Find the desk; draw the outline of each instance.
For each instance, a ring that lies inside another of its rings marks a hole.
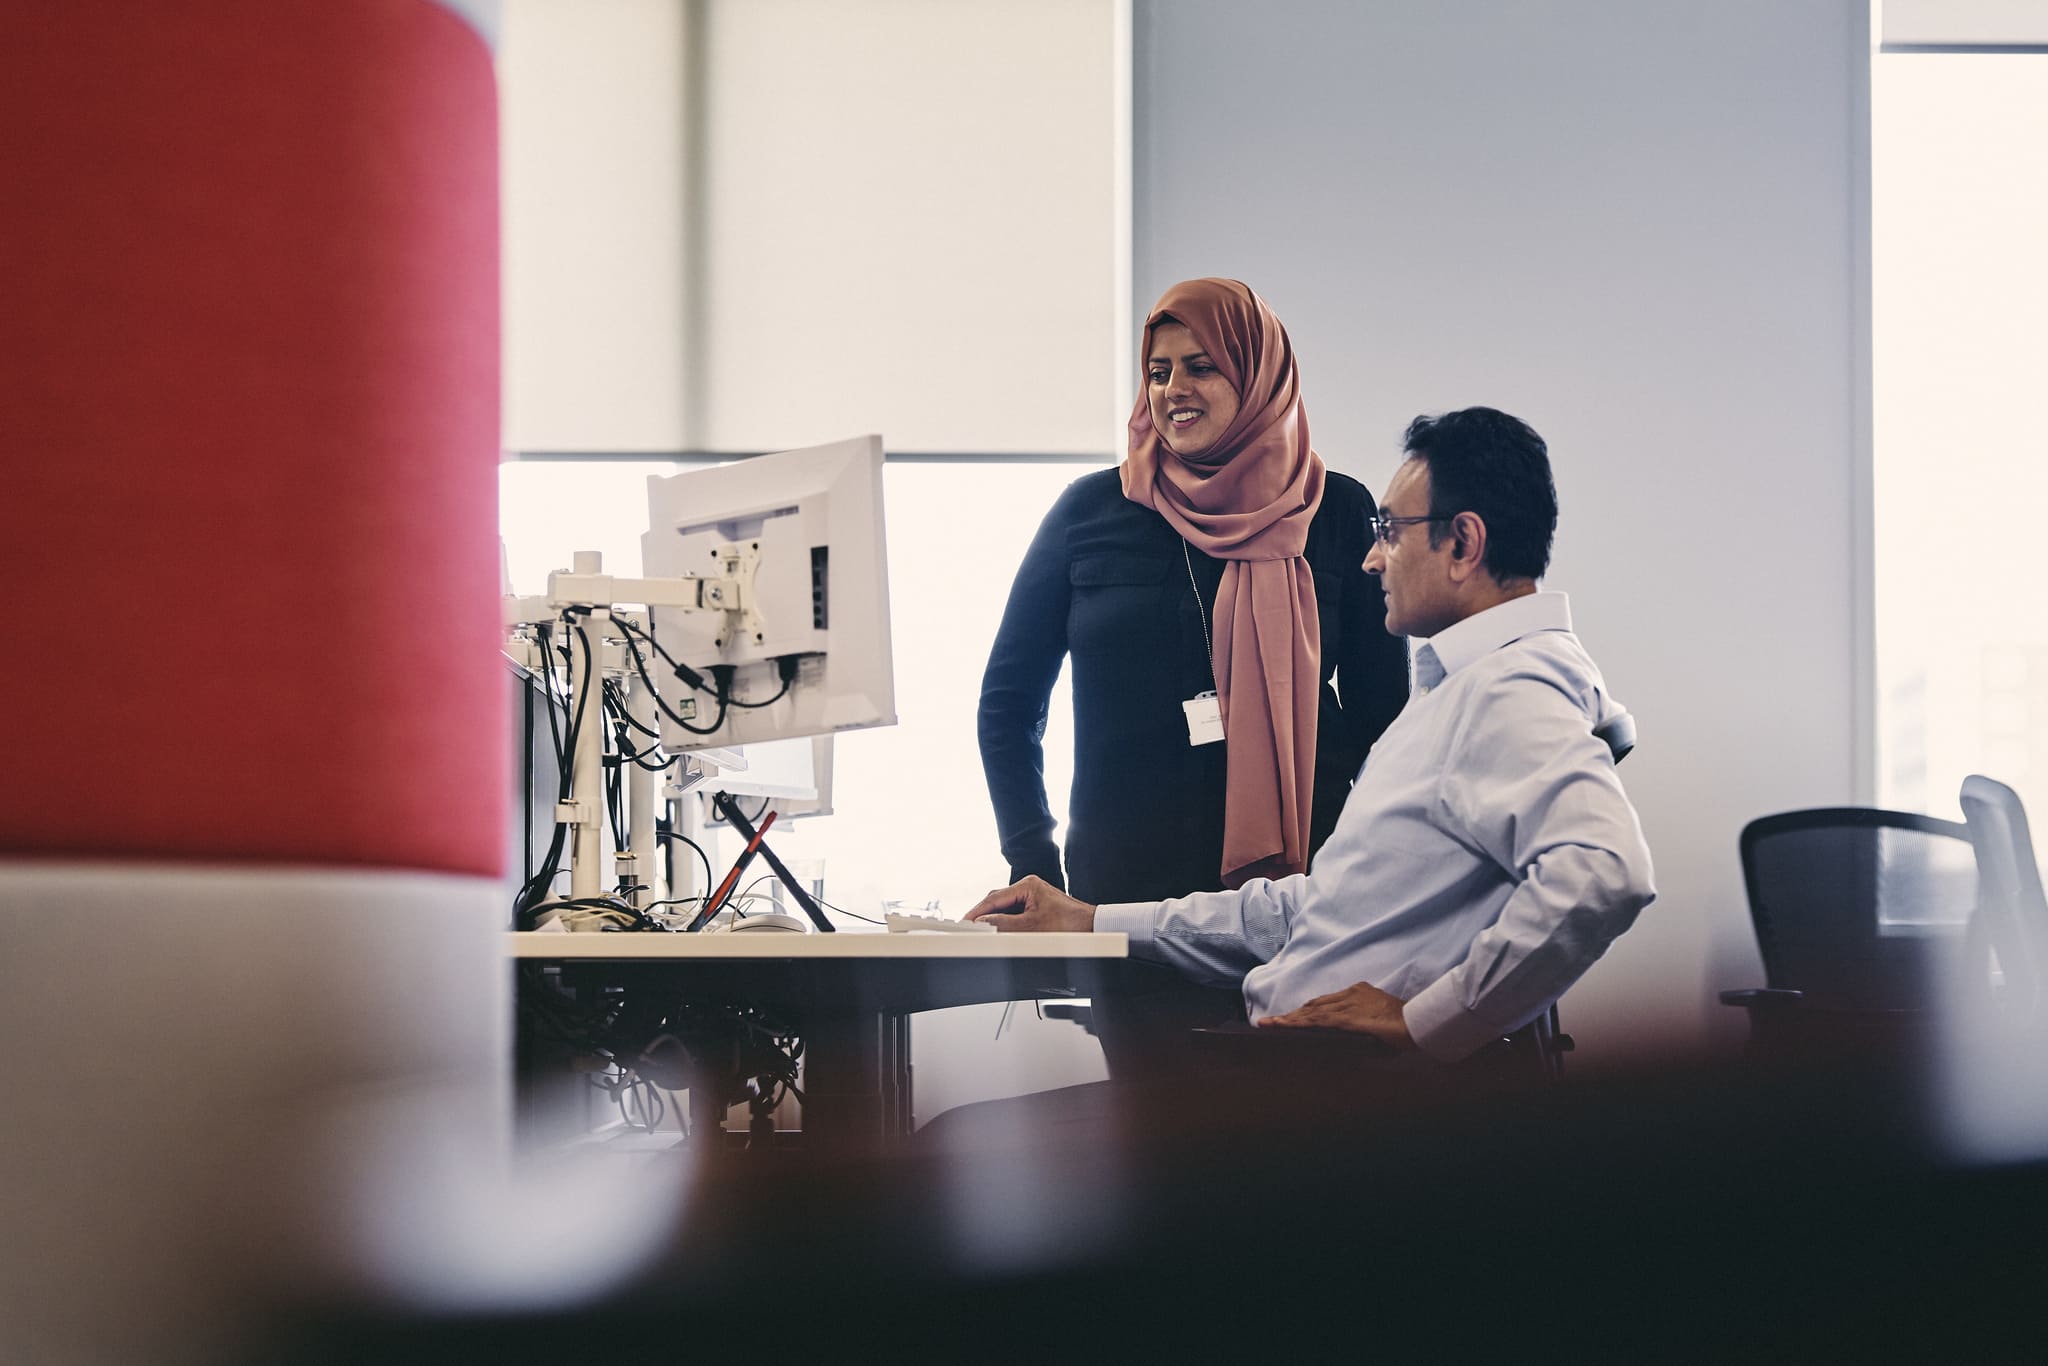
[[[630,988],[637,984],[711,1003],[760,1007],[797,1021],[805,1041],[804,1130],[808,1147],[863,1149],[903,1139],[912,1129],[908,1016],[920,1011],[1049,995],[1094,995],[1109,964],[1127,957],[1126,935],[1109,933],[1032,934],[896,933],[849,930],[831,934],[753,932],[698,934],[512,932],[507,937],[511,958],[557,963],[567,984]]]

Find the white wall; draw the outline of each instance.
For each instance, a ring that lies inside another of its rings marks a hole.
[[[1858,132],[1868,60],[1866,0],[1554,0],[1526,4],[1479,0],[1272,0],[1138,0],[1134,14],[1134,307],[1141,312],[1175,278],[1238,275],[1263,292],[1289,326],[1300,356],[1312,432],[1326,460],[1380,490],[1398,459],[1400,430],[1413,414],[1484,402],[1524,416],[1550,441],[1563,509],[1551,585],[1571,590],[1580,632],[1639,721],[1642,745],[1623,770],[1657,858],[1660,899],[1567,1001],[1567,1020],[1590,1061],[1640,1045],[1726,1041],[1742,1029],[1713,991],[1761,982],[1739,877],[1736,836],[1756,814],[1856,799],[1859,607],[1855,505],[1867,456],[1859,366],[1865,233]]]

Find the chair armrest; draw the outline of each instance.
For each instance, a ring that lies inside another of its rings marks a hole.
[[[1930,1011],[1916,1007],[1876,1007],[1835,1005],[1814,1001],[1798,990],[1766,988],[1722,991],[1720,995],[1721,1003],[1749,1008],[1754,1012],[1798,1012],[1801,1016],[1812,1019],[1829,1018],[1837,1021],[1906,1024],[1930,1018]]]
[[[1755,988],[1726,990],[1719,993],[1721,1004],[1748,1008],[1787,1008],[1802,1003],[1806,997],[1802,991],[1789,989]]]

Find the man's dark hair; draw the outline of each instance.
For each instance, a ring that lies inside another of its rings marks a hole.
[[[1513,578],[1539,579],[1547,569],[1559,506],[1544,441],[1527,423],[1494,408],[1472,407],[1436,416],[1417,416],[1403,437],[1406,453],[1427,463],[1430,476],[1430,516],[1447,519],[1465,510],[1478,514],[1488,531],[1482,564],[1498,582]],[[1447,520],[1434,522],[1429,527],[1432,549],[1450,532]]]

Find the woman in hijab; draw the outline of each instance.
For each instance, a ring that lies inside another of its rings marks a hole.
[[[1145,321],[1141,385],[1122,466],[1076,480],[1046,516],[1019,569],[985,673],[978,716],[981,754],[1012,882],[1032,873],[1092,904],[1159,899],[1301,872],[1331,829],[1366,752],[1408,699],[1406,643],[1384,631],[1384,597],[1363,571],[1375,502],[1361,483],[1326,469],[1312,446],[1288,334],[1262,299],[1241,281],[1202,278],[1170,287]],[[1051,690],[1065,658],[1071,657],[1076,753],[1064,866],[1044,788],[1042,738]],[[1204,996],[1175,988],[1168,1028],[1239,1011],[1235,991]],[[1117,1021],[1129,1008],[1096,1001],[1113,1070],[1143,1047]]]

